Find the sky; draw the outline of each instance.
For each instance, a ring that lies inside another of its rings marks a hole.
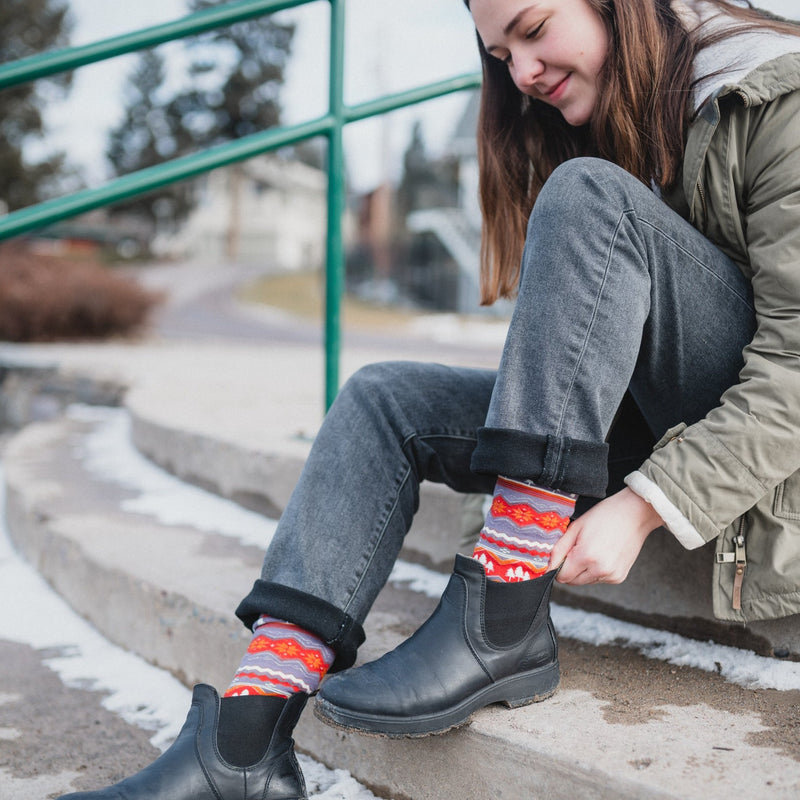
[[[461,0],[347,0],[345,101],[353,103],[480,69],[472,22]],[[42,149],[63,149],[82,170],[89,184],[96,185],[111,177],[104,156],[107,132],[122,117],[124,77],[131,71],[135,56],[124,56],[77,71],[73,90],[65,102],[51,102],[46,118],[50,128]],[[400,111],[386,117],[349,125],[344,134],[352,189],[368,191],[387,178],[397,178],[414,121],[421,120],[428,149],[435,154],[444,147],[465,105],[465,94],[458,94]],[[329,2],[318,0],[309,5],[280,13],[279,19],[295,21],[297,26],[283,94],[284,122],[293,123],[317,117],[326,111]],[[77,45],[176,19],[187,13],[184,0],[69,0],[74,26],[71,43]],[[184,63],[179,42],[161,46],[172,69],[171,80],[179,83]],[[798,0],[760,0],[759,5],[781,15],[799,17]]]

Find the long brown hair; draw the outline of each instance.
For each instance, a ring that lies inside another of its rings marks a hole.
[[[589,124],[572,128],[555,108],[522,94],[512,82],[506,65],[488,54],[478,36],[483,75],[478,133],[478,150],[483,231],[481,250],[481,303],[487,305],[515,293],[529,213],[545,181],[558,165],[576,156],[594,156],[610,160],[648,184],[653,181],[665,190],[673,186],[679,176],[690,116],[694,58],[700,49],[743,29],[760,26],[798,33],[798,29],[765,12],[732,4],[729,0],[710,0],[720,11],[742,21],[739,26],[699,38],[689,34],[672,8],[669,0],[585,0],[602,18],[608,32],[609,52],[598,81],[603,88]]]

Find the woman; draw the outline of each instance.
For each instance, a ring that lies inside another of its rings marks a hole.
[[[73,799],[304,798],[303,781],[292,751],[291,731],[308,697],[330,670],[315,705],[317,716],[342,728],[392,736],[421,736],[465,723],[475,709],[496,701],[515,706],[546,698],[558,687],[557,643],[547,607],[554,578],[573,585],[623,581],[649,533],[663,525],[689,549],[717,539],[713,610],[722,619],[744,621],[800,612],[800,567],[795,542],[800,518],[800,451],[792,445],[800,424],[800,44],[797,29],[723,0],[470,0],[484,68],[479,142],[484,229],[482,260],[484,302],[517,293],[516,308],[497,373],[421,364],[381,364],[361,370],[347,383],[326,419],[253,589],[236,611],[255,636],[223,700],[208,686],[197,687],[187,722],[172,748],[147,769],[108,790],[68,795]],[[472,558],[457,557],[453,575],[436,611],[414,636],[378,661],[349,671],[364,635],[360,624],[388,575],[417,506],[419,481],[441,481],[460,491],[495,493]],[[576,517],[577,495],[590,507]]]

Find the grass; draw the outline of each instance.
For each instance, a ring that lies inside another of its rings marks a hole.
[[[278,308],[310,321],[322,321],[324,310],[324,283],[322,274],[318,272],[292,273],[261,278],[240,292],[240,299],[246,302],[262,304]],[[342,326],[351,329],[388,329],[405,324],[429,313],[374,304],[346,295],[343,300],[342,311]]]

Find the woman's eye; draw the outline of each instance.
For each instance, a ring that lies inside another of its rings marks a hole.
[[[526,34],[526,39],[532,39],[536,38],[541,31],[544,25],[544,21],[537,26],[531,30]]]

